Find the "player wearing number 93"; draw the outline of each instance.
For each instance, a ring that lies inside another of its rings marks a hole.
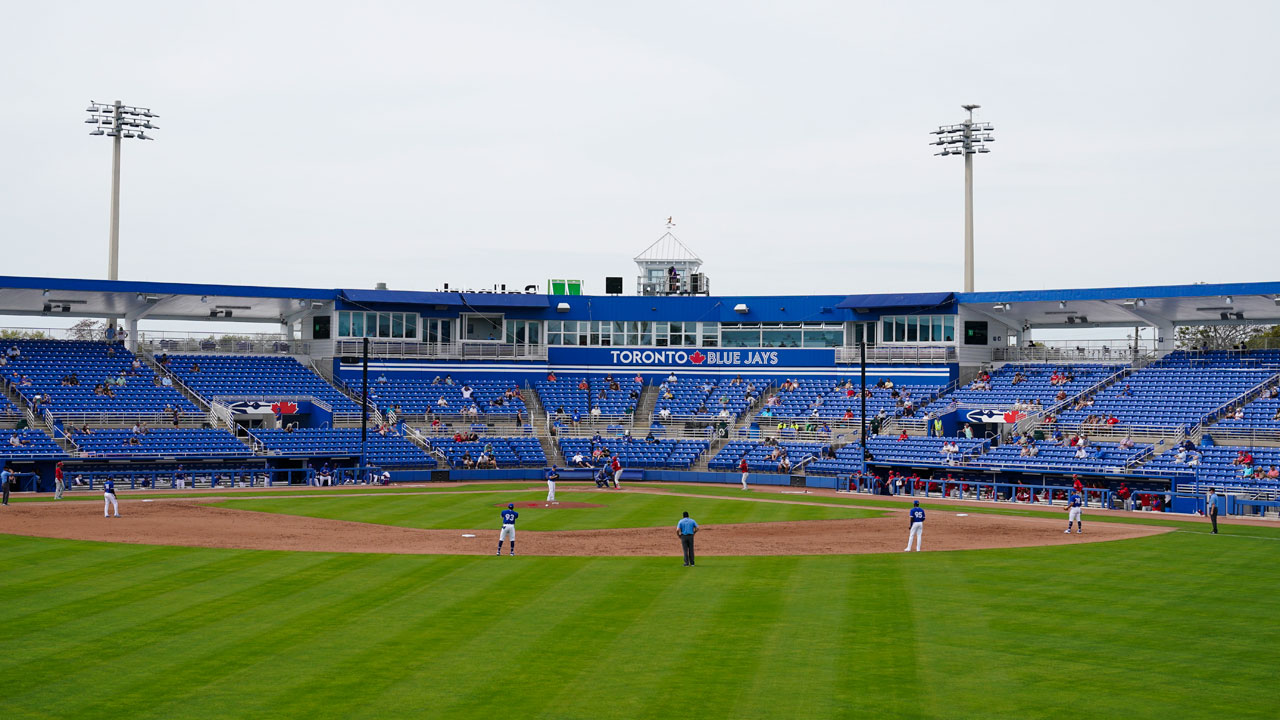
[[[497,552],[496,554],[500,556],[502,552],[503,539],[510,539],[510,555],[515,556],[515,524],[518,514],[514,509],[514,504],[508,504],[507,508],[500,512],[502,526],[500,531],[500,535]]]

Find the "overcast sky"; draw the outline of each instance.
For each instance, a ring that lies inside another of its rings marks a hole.
[[[716,294],[961,290],[963,160],[933,156],[928,131],[963,119],[962,103],[980,103],[979,118],[997,126],[993,152],[976,161],[977,289],[985,290],[1277,279],[1280,91],[1279,4],[1268,2],[831,2],[308,2],[10,3],[0,33],[5,112],[0,115],[0,226],[7,274],[105,278],[111,142],[87,135],[84,110],[90,100],[149,106],[161,115],[155,142],[125,141],[123,168],[121,278],[126,279],[348,287],[522,286],[556,277],[581,278],[588,292],[602,293],[604,275],[622,275],[634,293],[634,256],[663,233],[666,217],[675,216],[675,233],[701,256]]]

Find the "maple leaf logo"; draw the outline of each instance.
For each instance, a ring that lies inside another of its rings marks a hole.
[[[689,356],[690,361],[695,364],[701,364],[705,360],[705,356],[699,351],[695,351],[692,355]]]
[[[1026,417],[1025,413],[1012,410],[1004,413],[1004,422],[1012,424]]]
[[[273,413],[284,415],[295,414],[299,408],[296,403],[288,401],[280,401],[272,404],[271,409]]]

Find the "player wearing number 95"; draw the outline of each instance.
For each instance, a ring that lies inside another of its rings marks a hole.
[[[515,524],[518,514],[514,509],[514,504],[508,504],[507,509],[502,510],[500,514],[502,526],[500,532],[500,536],[496,555],[502,555],[503,539],[510,539],[510,555],[515,556]]]
[[[919,505],[919,500],[913,502],[913,506],[909,512],[909,531],[908,544],[904,551],[911,551],[912,542],[914,539],[916,552],[920,551],[921,547],[923,526],[925,519],[925,512]]]

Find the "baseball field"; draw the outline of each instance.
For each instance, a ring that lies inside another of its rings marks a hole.
[[[1271,689],[1280,658],[1279,528],[1228,524],[1214,537],[1202,521],[1151,517],[1087,518],[1085,536],[1062,536],[1063,512],[929,502],[924,553],[901,553],[907,530],[903,504],[866,498],[740,493],[729,487],[677,487],[609,493],[563,488],[564,509],[531,506],[545,493],[527,485],[445,490],[204,496],[197,500],[122,496],[122,519],[102,519],[100,499],[16,502],[0,514],[1,541],[0,712],[4,718],[671,718],[919,717],[924,718],[1275,718],[1277,702]],[[216,541],[255,547],[293,547],[332,527],[386,539],[382,553],[195,547],[203,516],[227,522]],[[684,569],[672,527],[685,509],[703,526],[698,566]],[[520,502],[520,555],[495,557],[498,510]],[[1015,528],[1004,548],[929,551],[980,534],[995,522]],[[826,553],[787,555],[789,534],[810,533],[827,528]],[[859,554],[877,528],[892,524],[896,551]],[[451,544],[408,551],[394,544],[434,534]],[[1114,533],[1157,533],[1095,543]],[[580,548],[561,556],[560,542]]]

